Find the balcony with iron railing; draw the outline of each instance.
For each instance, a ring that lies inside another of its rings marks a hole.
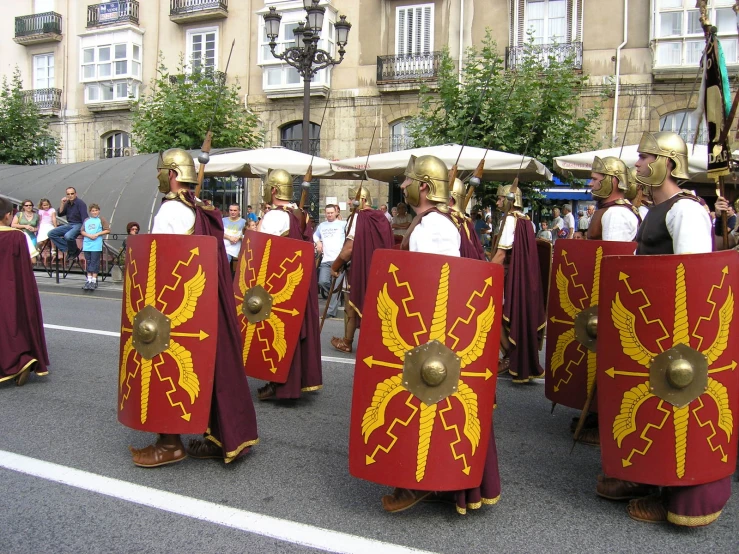
[[[283,147],[293,151],[302,152],[302,139],[282,139],[280,145]],[[310,151],[309,154],[311,155],[320,157],[320,139],[309,139],[309,147]]]
[[[45,89],[39,89],[23,91],[24,101],[35,103],[42,115],[59,115],[61,111],[61,100],[62,90],[54,88],[47,88]]]
[[[228,17],[228,0],[170,0],[170,20],[179,24],[188,24],[193,22],[223,19]]]
[[[435,81],[438,76],[440,61],[442,56],[441,52],[430,52],[426,53],[397,55],[391,56],[377,56],[377,85],[382,90],[409,90],[418,89],[423,82]]]
[[[44,13],[15,17],[15,33],[14,42],[23,45],[27,45],[54,42],[58,42],[62,40],[62,16],[54,12],[46,12]]]
[[[118,1],[105,2],[87,6],[87,28],[89,28],[126,23],[139,24],[139,2],[136,0],[120,0]]]
[[[540,45],[524,45],[506,48],[506,69],[511,70],[515,70],[518,66],[522,64],[527,57],[535,57],[542,65],[546,67],[551,59],[561,63],[569,60],[572,64],[574,70],[582,70],[583,64],[583,44],[580,42],[573,42],[569,43]]]

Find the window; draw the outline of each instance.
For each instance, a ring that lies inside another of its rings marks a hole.
[[[286,63],[276,58],[272,54],[264,26],[263,18],[260,17],[258,64],[263,68],[263,88],[266,92],[282,89],[301,89],[303,84],[302,79],[297,71]],[[305,10],[301,9],[280,9],[280,13],[283,15],[278,36],[275,41],[277,45],[274,51],[278,54],[283,53],[287,48],[297,46],[294,36],[294,30],[298,27],[298,23],[305,20]],[[336,51],[334,22],[337,14],[331,5],[326,5],[326,11],[318,47],[328,52],[334,57]],[[312,87],[330,86],[330,67],[319,71],[313,78],[311,82]]]
[[[653,35],[656,42],[655,67],[699,66],[705,43],[704,33],[700,23],[700,13],[693,0],[656,0],[653,29]],[[736,17],[732,9],[735,0],[708,0],[708,16],[712,24],[716,26],[727,64],[739,63],[737,50],[736,25]]]
[[[398,151],[413,148],[414,146],[414,139],[409,135],[407,127],[407,121],[404,120],[391,125],[390,129],[391,133],[390,142],[390,151]]]
[[[695,132],[698,125],[698,120],[695,116],[694,112],[690,110],[684,110],[667,114],[660,119],[660,130],[665,131],[671,131],[679,134],[687,143],[691,143],[695,140],[695,144],[707,144],[708,140],[707,131],[704,123],[696,140],[695,136]]]
[[[281,129],[281,145],[286,148],[297,151],[302,151],[302,121],[284,125]],[[317,177],[311,180],[307,202],[305,206],[314,221],[318,221],[320,182]],[[309,132],[309,147],[311,155],[320,156],[320,125],[310,123]],[[293,185],[294,197],[300,197],[302,191],[301,188],[303,177],[298,175],[294,180]]]
[[[34,90],[54,88],[54,54],[42,54],[33,56],[33,76]]]
[[[43,13],[50,12],[54,11],[54,0],[34,0],[34,13],[37,14]]]
[[[85,84],[85,103],[98,103],[110,101],[126,101],[132,98],[138,98],[142,69],[141,64],[142,56],[141,35],[130,31],[118,32],[89,35],[82,37],[80,80]]]
[[[433,42],[434,4],[423,4],[421,5],[396,8],[396,55],[429,54],[433,48]]]
[[[566,0],[528,0],[526,7],[526,31],[533,33],[534,43],[540,45],[565,42],[567,39],[567,9]]]
[[[186,63],[193,69],[206,69],[217,70],[218,32],[218,28],[209,28],[205,29],[195,29],[187,31],[187,40]]]
[[[139,83],[124,81],[110,81],[102,83],[88,84],[85,87],[85,103],[98,103],[108,101],[126,101],[138,98],[139,92]]]
[[[130,148],[130,137],[128,133],[120,131],[116,131],[103,137],[103,158],[111,158],[122,157],[126,154],[125,150]]]

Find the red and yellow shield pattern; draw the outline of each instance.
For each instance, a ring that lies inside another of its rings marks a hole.
[[[474,260],[392,250],[377,250],[372,260],[357,354],[353,393],[349,453],[351,474],[362,479],[391,486],[425,490],[458,490],[476,487],[481,483],[488,443],[495,395],[502,309],[503,266]],[[419,399],[421,388],[429,395],[425,402]]]
[[[312,243],[251,231],[246,231],[243,241],[234,286],[237,309],[237,316],[243,341],[243,361],[246,373],[250,377],[281,383],[286,382],[294,353],[300,337],[310,283],[310,271],[314,271],[314,255]]]
[[[599,305],[599,282],[602,274],[601,266],[604,256],[633,254],[637,243],[629,242],[559,240],[555,244],[548,300],[545,381],[545,397],[554,403],[581,410],[596,379],[596,353],[590,350],[576,338],[575,321],[579,314],[585,310]],[[590,407],[590,411],[598,411],[595,399]]]
[[[135,235],[127,240],[124,294],[122,305],[118,402],[118,418],[121,423],[134,429],[159,433],[192,434],[202,433],[207,429],[211,404],[217,337],[217,305],[218,301],[217,238],[204,236],[158,235]]]
[[[731,475],[735,471],[737,454],[737,409],[739,402],[738,342],[731,329],[736,314],[735,293],[739,264],[735,251],[691,255],[608,257],[602,263],[598,332],[599,338],[597,381],[602,464],[605,474],[625,480],[662,486],[684,486],[708,483]]]

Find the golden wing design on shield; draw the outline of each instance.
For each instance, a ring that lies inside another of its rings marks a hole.
[[[402,374],[388,378],[378,384],[374,393],[371,404],[365,411],[362,422],[362,433],[364,437],[365,443],[367,443],[372,433],[385,424],[385,413],[387,406],[394,396],[405,390],[402,384]]]
[[[291,298],[294,291],[303,279],[303,267],[299,266],[297,269],[289,274],[286,279],[283,288],[278,293],[272,294],[273,298],[273,304],[279,304]]]
[[[277,353],[280,360],[287,354],[287,344],[285,338],[285,325],[273,312],[265,322],[271,327],[273,336],[272,346]]]
[[[571,343],[575,341],[575,329],[573,327],[558,337],[555,349],[551,359],[551,364],[552,376],[556,371],[556,370],[564,364],[564,355],[567,348]]]
[[[471,454],[474,455],[481,439],[481,427],[478,415],[478,408],[477,395],[471,387],[460,380],[458,387],[458,391],[452,395],[457,398],[463,406],[465,414],[464,433],[470,442],[471,446]]]
[[[630,357],[636,362],[647,367],[656,354],[648,350],[641,342],[636,333],[635,327],[636,323],[634,315],[622,304],[618,293],[617,293],[611,307],[611,313],[614,326],[618,329],[623,352]]]
[[[404,341],[399,331],[397,323],[397,319],[399,311],[398,305],[391,299],[387,289],[387,283],[385,283],[377,298],[377,310],[381,323],[383,343],[387,348],[401,360],[404,360],[405,353],[411,350],[413,347]]]
[[[569,295],[569,281],[562,271],[561,265],[557,270],[556,279],[556,284],[558,289],[560,305],[568,316],[574,319],[581,310],[576,307],[571,301]]]
[[[625,392],[621,402],[620,412],[613,421],[613,436],[620,448],[623,439],[636,430],[636,415],[638,410],[643,403],[654,396],[650,391],[648,382],[638,385]]]
[[[205,287],[206,278],[201,266],[198,266],[198,270],[195,276],[194,276],[183,285],[183,298],[179,306],[169,315],[171,322],[171,328],[174,328],[191,319],[195,311],[199,299],[202,294]]]
[[[719,426],[724,432],[729,441],[733,431],[733,415],[730,408],[728,392],[725,386],[714,379],[709,378],[706,392],[715,402],[718,412],[718,417],[717,421]]]
[[[457,353],[461,360],[461,369],[469,364],[477,360],[484,350],[487,338],[493,324],[495,316],[495,307],[491,296],[487,308],[477,317],[475,334],[473,339],[467,347]]]
[[[702,352],[708,359],[709,366],[722,355],[728,344],[729,332],[733,316],[734,306],[734,299],[732,290],[729,287],[728,295],[723,305],[719,311],[719,328],[716,336],[713,342],[709,348]]]
[[[179,372],[179,378],[178,383],[188,394],[192,405],[199,394],[200,388],[199,380],[196,373],[195,373],[191,354],[188,350],[173,340],[170,340],[168,352],[176,362]]]

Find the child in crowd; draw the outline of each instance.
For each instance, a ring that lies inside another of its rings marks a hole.
[[[83,243],[83,250],[86,262],[87,281],[83,287],[84,290],[95,290],[97,287],[97,277],[99,270],[103,247],[103,235],[109,234],[110,230],[108,222],[100,216],[100,207],[96,204],[89,205],[89,216],[83,223],[80,235],[84,236]]]
[[[257,231],[257,222],[253,220],[248,220],[247,223],[247,230],[256,231]]]

